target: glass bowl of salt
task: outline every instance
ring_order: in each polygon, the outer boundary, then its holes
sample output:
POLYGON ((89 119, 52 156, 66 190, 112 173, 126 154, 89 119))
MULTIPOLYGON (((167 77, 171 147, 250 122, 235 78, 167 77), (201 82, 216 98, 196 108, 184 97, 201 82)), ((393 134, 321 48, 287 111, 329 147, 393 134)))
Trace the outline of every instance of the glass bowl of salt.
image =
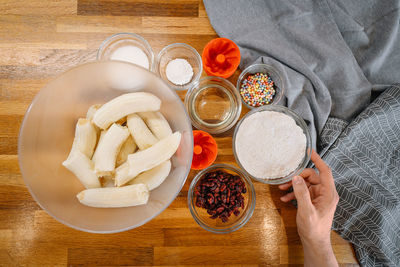
POLYGON ((192 46, 182 43, 174 43, 163 48, 158 55, 155 69, 158 75, 172 88, 176 90, 186 90, 199 80, 202 72, 202 59, 198 52, 192 46))
POLYGON ((97 55, 97 60, 102 61, 113 60, 124 61, 132 63, 140 66, 148 70, 153 71, 154 69, 154 54, 152 49, 149 43, 141 36, 137 34, 131 33, 117 33, 105 39, 99 48, 97 55))

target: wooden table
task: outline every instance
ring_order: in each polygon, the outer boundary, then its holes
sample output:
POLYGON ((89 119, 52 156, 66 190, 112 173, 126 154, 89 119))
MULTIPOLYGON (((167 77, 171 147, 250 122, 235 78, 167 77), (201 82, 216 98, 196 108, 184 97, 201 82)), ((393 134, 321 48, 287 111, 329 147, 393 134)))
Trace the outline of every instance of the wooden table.
MULTIPOLYGON (((119 32, 135 32, 146 38, 157 54, 165 45, 177 42, 187 43, 201 52, 206 43, 217 36, 209 22, 201 0, 142 0, 138 1, 98 0, 0 0, 0 231, 0 266, 31 266, 124 265, 226 265, 292 266, 303 262, 302 248, 296 229, 295 219, 296 209, 290 204, 282 204, 278 199, 282 194, 277 187, 256 183, 257 201, 255 213, 245 227, 231 234, 225 235, 212 234, 199 227, 192 218, 186 204, 188 187, 196 172, 191 172, 182 191, 173 203, 160 215, 142 227, 118 234, 91 234, 74 230, 53 219, 35 203, 25 186, 18 167, 17 146, 18 134, 23 116, 33 97, 51 78, 75 65, 95 59, 96 51, 102 41, 110 35, 119 32)), ((351 245, 333 233, 332 238, 333 247, 341 266, 357 266, 351 245)), ((232 154, 231 132, 216 138, 219 146, 219 153, 216 163, 236 164, 232 154)), ((239 72, 229 79, 235 83, 239 72)), ((242 115, 248 111, 245 107, 242 115)))

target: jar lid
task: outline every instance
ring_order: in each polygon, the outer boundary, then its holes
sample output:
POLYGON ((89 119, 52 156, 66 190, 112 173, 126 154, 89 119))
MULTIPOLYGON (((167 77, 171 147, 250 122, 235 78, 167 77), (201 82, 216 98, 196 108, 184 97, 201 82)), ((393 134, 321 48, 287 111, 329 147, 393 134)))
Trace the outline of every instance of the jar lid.
POLYGON ((205 71, 208 75, 216 76, 224 78, 228 78, 235 72, 239 65, 240 61, 240 51, 238 46, 232 41, 226 38, 217 38, 210 41, 205 47, 202 54, 203 67, 205 71))
POLYGON ((193 133, 194 146, 193 151, 193 158, 191 168, 195 170, 201 170, 210 166, 214 162, 216 158, 218 153, 218 149, 217 144, 213 137, 209 133, 199 130, 194 130, 193 133))

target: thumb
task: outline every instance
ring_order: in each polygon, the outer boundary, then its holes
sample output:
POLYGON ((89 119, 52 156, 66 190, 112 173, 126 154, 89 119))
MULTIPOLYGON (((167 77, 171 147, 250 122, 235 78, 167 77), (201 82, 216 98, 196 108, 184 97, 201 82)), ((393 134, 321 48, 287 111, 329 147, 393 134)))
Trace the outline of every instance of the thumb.
POLYGON ((310 194, 307 186, 303 178, 299 176, 295 176, 292 183, 295 196, 297 200, 298 206, 298 208, 303 210, 304 209, 310 210, 312 208, 312 204, 310 194))

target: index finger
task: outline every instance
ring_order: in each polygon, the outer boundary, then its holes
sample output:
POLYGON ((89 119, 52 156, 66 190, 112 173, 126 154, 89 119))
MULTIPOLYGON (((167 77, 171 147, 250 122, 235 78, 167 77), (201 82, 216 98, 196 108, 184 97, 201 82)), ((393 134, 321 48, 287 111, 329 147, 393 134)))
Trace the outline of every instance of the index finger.
POLYGON ((311 160, 314 164, 317 169, 319 170, 320 174, 326 173, 330 173, 331 171, 329 167, 321 158, 315 151, 316 150, 312 150, 311 155, 311 160))

